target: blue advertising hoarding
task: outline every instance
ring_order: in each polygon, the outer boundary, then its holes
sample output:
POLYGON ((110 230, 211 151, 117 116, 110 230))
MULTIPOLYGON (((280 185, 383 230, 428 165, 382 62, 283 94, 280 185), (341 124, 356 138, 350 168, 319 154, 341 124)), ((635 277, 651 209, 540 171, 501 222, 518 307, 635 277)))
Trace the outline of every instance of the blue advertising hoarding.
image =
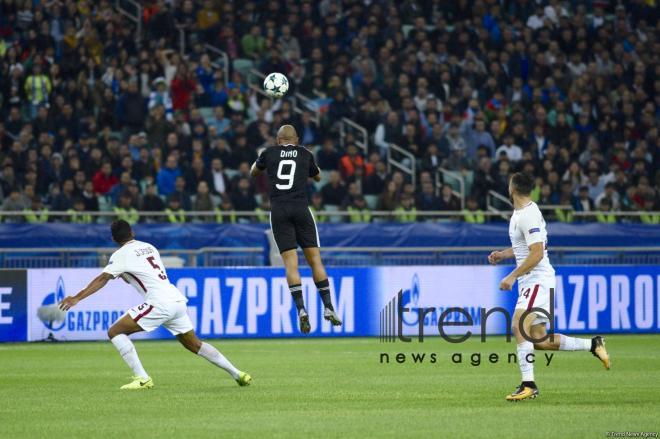
MULTIPOLYGON (((499 282, 512 267, 468 266, 328 268, 335 308, 345 324, 337 329, 322 319, 322 305, 309 271, 303 269, 303 292, 310 315, 312 330, 308 336, 379 336, 381 310, 401 289, 407 307, 414 309, 434 307, 435 311, 425 315, 423 326, 427 335, 436 335, 438 319, 442 311, 450 307, 462 307, 471 315, 476 329, 480 324, 481 308, 501 307, 512 310, 518 293, 498 291, 499 282)), ((294 305, 288 290, 284 270, 280 268, 234 268, 202 269, 168 269, 169 278, 188 298, 188 311, 198 333, 204 338, 300 337, 294 305)), ((69 311, 64 322, 43 323, 36 317, 39 306, 51 304, 77 292, 99 273, 99 269, 42 269, 38 270, 0 272, 0 341, 42 340, 52 332, 56 338, 64 340, 105 340, 108 328, 129 308, 142 302, 141 296, 124 282, 116 280, 69 311)), ((557 331, 571 333, 641 333, 660 332, 660 266, 602 266, 596 267, 556 266, 555 319, 557 331)), ((487 331, 491 334, 504 334, 507 329, 505 318, 488 319, 487 331)), ((403 320, 403 332, 413 334, 418 330, 417 312, 410 312, 403 320)), ((136 338, 170 338, 170 334, 163 328, 148 334, 136 334, 136 338)))
POLYGON ((27 272, 24 270, 0 270, 0 342, 9 341, 25 341, 27 336, 27 322, 28 318, 27 301, 27 272))

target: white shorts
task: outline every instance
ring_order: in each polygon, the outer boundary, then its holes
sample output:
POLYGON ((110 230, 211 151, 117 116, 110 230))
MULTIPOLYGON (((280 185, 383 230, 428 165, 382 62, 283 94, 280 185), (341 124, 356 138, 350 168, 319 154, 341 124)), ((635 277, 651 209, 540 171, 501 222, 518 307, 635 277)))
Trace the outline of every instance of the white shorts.
POLYGON ((156 329, 162 325, 174 335, 182 334, 190 331, 194 329, 191 321, 187 313, 187 307, 185 302, 172 302, 168 304, 156 306, 146 303, 131 308, 126 312, 145 332, 150 332, 156 329))
MULTIPOLYGON (((555 288, 555 280, 553 278, 546 280, 533 280, 529 282, 519 282, 519 294, 515 309, 530 310, 533 308, 540 308, 550 314, 550 290, 555 288)), ((533 325, 550 322, 548 316, 544 314, 536 313, 536 318, 532 323, 533 325)))

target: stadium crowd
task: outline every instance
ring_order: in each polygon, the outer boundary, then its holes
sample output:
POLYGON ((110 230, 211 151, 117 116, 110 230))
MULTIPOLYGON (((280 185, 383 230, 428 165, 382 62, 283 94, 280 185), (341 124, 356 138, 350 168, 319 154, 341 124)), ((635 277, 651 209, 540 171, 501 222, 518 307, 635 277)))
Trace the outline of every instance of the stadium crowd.
MULTIPOLYGON (((553 208, 547 213, 551 220, 617 222, 611 211, 658 211, 660 197, 660 141, 657 134, 660 111, 660 45, 656 1, 464 0, 451 1, 414 0, 383 2, 348 0, 229 1, 223 0, 144 1, 142 34, 106 0, 0 0, 0 210, 25 212, 21 217, 3 215, 3 221, 97 221, 88 212, 107 210, 131 222, 155 220, 137 211, 167 212, 159 221, 188 222, 185 211, 214 211, 219 213, 197 221, 269 221, 266 180, 249 178, 249 168, 261 148, 274 142, 274 133, 282 123, 293 123, 303 144, 314 149, 325 180, 309 189, 314 210, 339 209, 349 211, 346 222, 372 221, 372 210, 392 211, 396 221, 421 221, 420 211, 453 211, 456 219, 477 223, 490 219, 483 215, 489 190, 507 196, 508 177, 518 169, 537 177, 533 200, 553 208), (295 113, 290 98, 274 101, 260 97, 248 84, 247 70, 218 65, 203 44, 215 45, 231 58, 265 73, 279 71, 288 75, 292 90, 313 99, 323 111, 318 127, 311 112, 295 113), (387 152, 393 142, 416 157, 416 186, 405 173, 387 171, 387 152), (337 122, 345 116, 364 126, 370 134, 370 151, 363 155, 350 135, 340 147, 337 122), (465 210, 448 180, 438 191, 434 180, 439 167, 453 171, 465 181, 465 210), (179 53, 179 31, 184 31, 187 54, 179 53), (239 218, 233 211, 257 211, 257 216, 239 218), (603 211, 590 219, 573 213, 603 211), (56 217, 50 211, 71 211, 70 217, 56 217)), ((628 220, 660 224, 660 216, 648 213, 628 220)))

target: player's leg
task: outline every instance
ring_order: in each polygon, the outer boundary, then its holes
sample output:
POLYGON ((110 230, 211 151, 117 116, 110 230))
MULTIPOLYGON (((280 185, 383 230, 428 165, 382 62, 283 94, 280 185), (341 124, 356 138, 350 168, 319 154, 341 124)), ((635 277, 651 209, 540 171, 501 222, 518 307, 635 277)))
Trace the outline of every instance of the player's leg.
POLYGON ((512 318, 512 332, 516 340, 517 346, 517 356, 522 378, 522 382, 514 392, 506 396, 507 401, 518 401, 536 398, 539 392, 534 380, 534 372, 533 368, 534 360, 534 345, 528 340, 532 324, 537 315, 528 313, 523 319, 524 309, 516 308, 512 318))
POLYGON ((129 390, 147 388, 153 387, 153 382, 143 367, 137 353, 134 345, 127 335, 143 331, 143 330, 129 313, 127 313, 114 323, 108 330, 108 337, 130 369, 132 370, 134 378, 133 382, 121 387, 124 390, 129 390))
MULTIPOLYGON (((250 384, 251 380, 250 375, 237 369, 222 353, 213 346, 200 340, 196 335, 194 331, 191 329, 184 333, 177 334, 176 337, 183 346, 191 352, 204 358, 211 363, 229 373, 237 382, 240 386, 246 386, 250 384)), ((176 328, 177 326, 181 326, 181 322, 173 321, 171 324, 165 325, 168 329, 176 328)))
MULTIPOLYGON (((586 351, 590 351, 593 355, 601 361, 605 368, 609 370, 611 365, 609 355, 605 347, 604 340, 602 336, 596 336, 590 339, 584 338, 572 337, 556 333, 550 335, 548 338, 540 342, 534 343, 535 349, 542 350, 586 351)), ((545 338, 547 334, 545 323, 537 325, 533 325, 531 329, 531 338, 535 340, 540 340, 545 338)))
POLYGON ((335 312, 332 302, 328 277, 320 256, 320 243, 317 226, 313 215, 310 209, 300 207, 296 213, 295 222, 296 241, 303 250, 306 259, 312 270, 313 278, 324 306, 324 318, 336 326, 343 324, 335 312))
POLYGON ((271 209, 270 220, 273 235, 285 266, 287 282, 293 299, 296 306, 300 325, 300 329, 302 333, 309 333, 311 329, 309 322, 309 317, 304 304, 301 281, 298 266, 297 246, 296 237, 295 226, 290 217, 290 212, 291 208, 286 206, 278 206, 278 208, 271 209))
POLYGON ((291 249, 281 253, 284 262, 286 273, 287 282, 293 299, 296 306, 299 319, 301 333, 310 333, 311 327, 308 314, 306 310, 302 293, 302 288, 301 279, 298 266, 298 261, 297 248, 291 249))
POLYGON ((331 296, 330 287, 327 275, 321 259, 319 247, 305 247, 303 251, 307 261, 311 268, 313 273, 313 278, 324 306, 324 318, 336 326, 342 325, 342 323, 335 311, 332 303, 331 296))

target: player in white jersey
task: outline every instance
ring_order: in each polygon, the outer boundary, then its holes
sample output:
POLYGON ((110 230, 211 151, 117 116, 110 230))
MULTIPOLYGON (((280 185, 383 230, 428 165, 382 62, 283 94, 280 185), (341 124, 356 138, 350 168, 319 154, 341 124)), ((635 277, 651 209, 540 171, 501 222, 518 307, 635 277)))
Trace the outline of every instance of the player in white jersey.
POLYGON ((518 280, 518 299, 512 319, 512 331, 516 339, 518 360, 522 376, 522 383, 514 392, 505 398, 510 401, 518 401, 538 396, 539 392, 534 380, 533 364, 534 360, 534 349, 545 350, 591 351, 593 355, 600 359, 606 369, 610 369, 610 360, 602 337, 598 336, 591 339, 576 338, 554 333, 547 334, 546 325, 551 315, 551 297, 554 297, 555 281, 555 272, 548 258, 546 224, 539 208, 529 197, 535 183, 531 177, 522 173, 516 173, 510 178, 509 191, 514 209, 510 222, 509 233, 512 247, 501 251, 493 251, 488 257, 490 264, 496 264, 503 260, 516 257, 516 268, 500 282, 500 290, 510 291, 514 283, 518 280))
POLYGON ((128 310, 108 331, 109 338, 127 364, 132 369, 134 377, 132 382, 121 387, 124 390, 148 389, 154 386, 153 381, 143 368, 135 348, 128 335, 143 331, 151 332, 162 325, 167 329, 189 350, 228 372, 240 386, 248 386, 251 381, 250 375, 237 369, 214 347, 198 339, 194 331, 192 323, 187 313, 187 298, 169 281, 164 265, 156 248, 147 243, 136 240, 130 225, 126 221, 118 220, 111 224, 112 238, 120 247, 112 256, 101 274, 91 281, 89 285, 74 296, 65 297, 59 305, 61 309, 68 310, 82 300, 103 288, 108 281, 119 277, 134 287, 145 298, 143 303, 128 310))

